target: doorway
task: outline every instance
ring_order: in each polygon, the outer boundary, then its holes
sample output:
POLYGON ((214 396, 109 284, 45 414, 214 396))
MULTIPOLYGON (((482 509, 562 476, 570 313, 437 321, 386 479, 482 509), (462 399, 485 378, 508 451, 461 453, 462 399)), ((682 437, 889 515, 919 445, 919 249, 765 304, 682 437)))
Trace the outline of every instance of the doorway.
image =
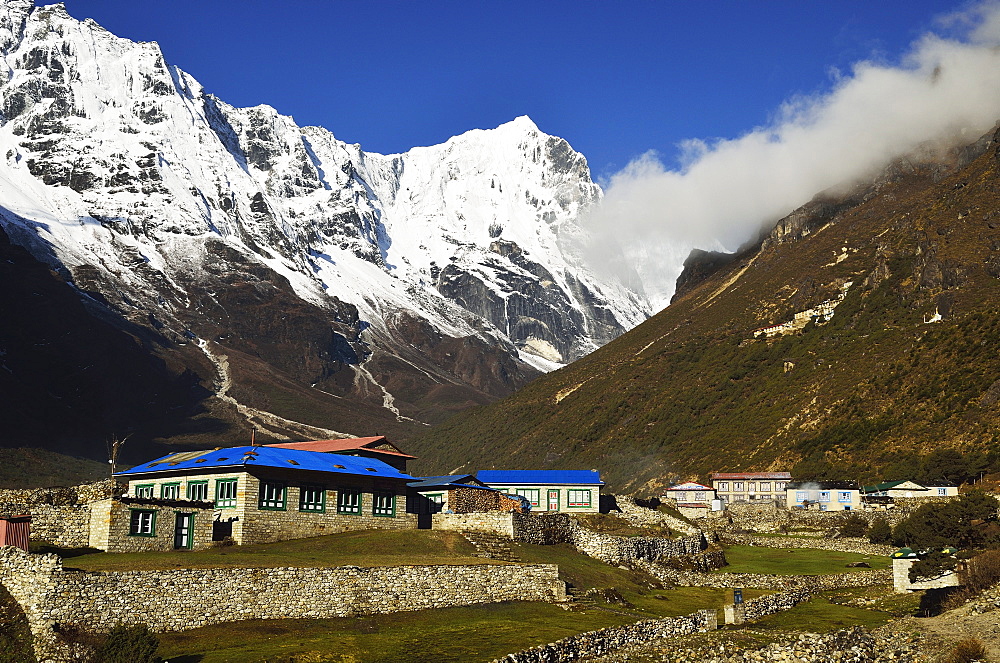
POLYGON ((174 549, 192 549, 192 540, 194 513, 181 513, 176 513, 174 537, 174 549))
POLYGON ((548 492, 548 511, 559 511, 559 489, 549 489, 548 492))

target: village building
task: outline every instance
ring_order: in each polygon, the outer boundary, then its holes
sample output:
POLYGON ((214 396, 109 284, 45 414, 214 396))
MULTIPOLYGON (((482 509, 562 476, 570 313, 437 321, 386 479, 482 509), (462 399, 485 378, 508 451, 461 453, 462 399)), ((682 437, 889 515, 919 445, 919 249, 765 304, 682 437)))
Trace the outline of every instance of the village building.
POLYGON ((808 481, 806 482, 791 482, 786 485, 786 504, 789 509, 812 509, 822 511, 847 511, 860 510, 862 506, 861 491, 859 485, 852 481, 808 481))
POLYGON ((532 511, 579 513, 598 513, 600 504, 600 488, 604 485, 597 470, 481 470, 476 473, 476 478, 484 484, 501 492, 524 497, 531 506, 532 511))
MULTIPOLYGON (((926 552, 922 551, 915 551, 907 546, 896 551, 892 555, 893 588, 896 593, 907 593, 924 590, 959 586, 962 584, 960 574, 955 570, 947 570, 934 577, 910 579, 909 573, 910 569, 926 552)), ((943 548, 942 552, 953 555, 957 550, 953 548, 943 548)))
POLYGON ((452 513, 464 513, 498 511, 508 512, 521 510, 519 499, 512 499, 500 491, 487 486, 471 475, 453 475, 426 477, 408 483, 408 511, 417 514, 452 513))
POLYGON ((749 502, 761 500, 772 500, 779 501, 785 499, 786 485, 791 479, 791 474, 787 472, 745 472, 743 473, 713 473, 711 477, 712 487, 716 492, 719 499, 726 503, 743 502, 749 502))
POLYGON ((115 474, 116 478, 128 481, 128 494, 95 503, 91 509, 90 546, 111 552, 203 548, 228 536, 238 544, 262 543, 362 529, 415 529, 416 517, 406 511, 406 484, 415 478, 376 458, 269 446, 250 446, 175 453, 115 474))
POLYGON ((720 510, 722 505, 716 498, 715 490, 708 486, 693 482, 687 482, 666 488, 660 499, 672 500, 677 508, 684 517, 691 518, 703 518, 712 508, 714 502, 720 510))

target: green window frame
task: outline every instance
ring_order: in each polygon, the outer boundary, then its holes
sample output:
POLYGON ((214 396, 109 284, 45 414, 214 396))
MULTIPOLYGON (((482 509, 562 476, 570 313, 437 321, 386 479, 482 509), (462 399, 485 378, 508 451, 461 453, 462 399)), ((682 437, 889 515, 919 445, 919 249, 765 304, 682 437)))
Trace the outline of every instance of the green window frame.
POLYGON ((524 497, 531 503, 532 508, 540 508, 540 497, 541 491, 540 489, 526 488, 517 488, 513 492, 518 495, 524 497))
POLYGON ((154 484, 150 483, 148 484, 136 484, 134 487, 134 496, 137 498, 153 498, 154 484))
POLYGON ((315 484, 303 484, 300 489, 299 511, 325 513, 326 491, 324 486, 315 484))
POLYGON ((372 503, 372 515, 382 517, 395 517, 395 494, 390 491, 374 491, 372 503))
POLYGON ((362 494, 362 490, 351 488, 339 488, 337 498, 337 514, 357 515, 361 515, 362 494))
POLYGON ((237 505, 237 488, 238 480, 234 478, 230 479, 216 479, 215 508, 235 508, 237 505))
POLYGON ((196 481, 188 481, 186 491, 187 499, 195 501, 208 501, 208 480, 198 480, 196 481))
POLYGON ((287 485, 281 482, 271 481, 260 481, 258 508, 261 510, 286 510, 287 485))
POLYGON ((180 499, 180 482, 171 482, 167 483, 161 484, 160 489, 160 499, 180 499))
POLYGON ((156 537, 156 521, 157 511, 152 509, 130 509, 130 515, 129 536, 156 537))
POLYGON ((590 508, 592 505, 592 491, 589 489, 575 489, 573 490, 568 490, 568 500, 567 504, 569 508, 590 508))

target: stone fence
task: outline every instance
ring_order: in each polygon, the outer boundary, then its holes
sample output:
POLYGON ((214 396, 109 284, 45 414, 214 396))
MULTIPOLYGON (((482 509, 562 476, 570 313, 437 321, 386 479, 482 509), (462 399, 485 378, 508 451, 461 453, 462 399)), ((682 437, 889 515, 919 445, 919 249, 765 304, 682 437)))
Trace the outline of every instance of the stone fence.
MULTIPOLYGON (((718 628, 718 611, 713 609, 707 609, 679 617, 651 620, 645 620, 624 626, 607 628, 571 636, 549 644, 510 654, 491 663, 562 663, 608 654, 623 648, 645 645, 653 640, 685 635, 700 631, 710 631, 718 628)), ((744 618, 756 619, 792 608, 800 602, 810 598, 810 592, 801 590, 792 591, 760 597, 744 603, 744 618)))
POLYGON ((698 534, 701 530, 690 523, 666 513, 638 504, 634 496, 613 495, 614 498, 623 518, 641 526, 665 526, 675 531, 690 535, 698 534))
POLYGON ((702 610, 685 616, 662 619, 646 620, 618 627, 612 627, 579 634, 562 639, 555 642, 510 654, 492 663, 561 663, 567 661, 576 661, 584 657, 599 656, 626 646, 657 639, 689 634, 701 630, 714 630, 717 626, 717 610, 702 610))
POLYGON ((887 545, 873 544, 864 538, 851 538, 833 539, 804 536, 762 536, 750 534, 732 533, 725 533, 720 535, 720 540, 726 544, 732 544, 776 548, 787 548, 820 549, 854 553, 884 557, 889 557, 896 548, 887 545))
POLYGON ((811 591, 818 591, 848 587, 887 585, 892 584, 892 571, 888 569, 874 570, 863 570, 838 574, 800 576, 746 573, 709 573, 671 568, 664 564, 639 561, 638 565, 652 575, 665 582, 680 586, 693 586, 723 588, 739 587, 776 590, 803 589, 811 591))
POLYGON ((566 601, 565 584, 559 580, 556 564, 505 565, 302 568, 227 568, 116 572, 84 572, 64 570, 57 555, 33 555, 9 546, 0 548, 0 581, 26 613, 39 660, 69 661, 72 644, 59 635, 77 628, 86 631, 106 631, 117 624, 146 624, 154 631, 186 630, 219 623, 249 619, 322 618, 393 612, 519 600, 555 602, 566 601))
POLYGON ((31 529, 31 540, 44 541, 66 547, 87 547, 90 542, 91 507, 94 502, 124 493, 128 486, 109 479, 79 486, 33 489, 0 489, 0 515, 13 515, 28 514, 32 516, 31 529))
POLYGON ((565 514, 478 513, 474 514, 433 514, 432 521, 434 529, 485 531, 499 534, 517 541, 539 545, 550 545, 563 542, 568 543, 587 555, 613 565, 619 565, 638 560, 655 560, 699 553, 708 547, 708 540, 700 533, 674 539, 659 537, 629 537, 612 535, 591 531, 565 514))

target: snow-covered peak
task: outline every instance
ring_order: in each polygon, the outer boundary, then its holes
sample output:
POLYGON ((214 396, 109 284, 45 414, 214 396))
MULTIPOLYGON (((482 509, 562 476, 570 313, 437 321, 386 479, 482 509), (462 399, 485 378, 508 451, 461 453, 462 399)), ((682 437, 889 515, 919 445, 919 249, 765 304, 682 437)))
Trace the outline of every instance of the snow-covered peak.
POLYGON ((77 21, 60 5, 34 8, 29 0, 0 2, 0 58, 9 73, 0 90, 0 202, 9 212, 4 225, 18 225, 18 237, 38 236, 37 253, 74 274, 100 266, 107 274, 108 300, 140 308, 151 292, 169 308, 185 301, 183 284, 205 269, 206 243, 221 240, 247 258, 281 274, 304 300, 325 307, 332 297, 355 306, 375 337, 392 339, 394 317, 401 311, 426 321, 444 337, 473 336, 563 363, 581 356, 649 316, 650 309, 642 294, 600 277, 560 247, 560 238, 583 234, 575 219, 602 195, 591 179, 586 159, 562 139, 545 134, 525 115, 493 129, 468 131, 441 144, 392 155, 368 153, 320 127, 302 127, 269 105, 238 109, 206 93, 194 77, 166 63, 156 42, 138 43, 116 37, 91 20, 77 21), (156 272, 154 277, 128 268, 137 254, 156 272))

